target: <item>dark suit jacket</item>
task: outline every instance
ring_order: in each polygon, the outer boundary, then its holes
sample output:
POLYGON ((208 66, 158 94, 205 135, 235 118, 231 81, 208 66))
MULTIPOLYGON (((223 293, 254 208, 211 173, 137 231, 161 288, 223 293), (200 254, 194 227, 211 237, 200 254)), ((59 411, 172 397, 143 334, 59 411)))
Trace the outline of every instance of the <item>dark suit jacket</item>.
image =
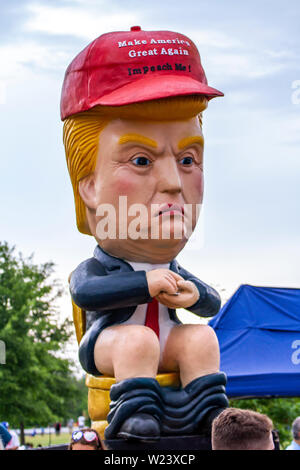
MULTIPOLYGON (((134 271, 130 264, 121 259, 111 256, 97 246, 94 252, 94 257, 82 262, 71 275, 70 284, 70 290, 72 298, 76 305, 85 310, 87 315, 87 330, 79 345, 79 358, 82 366, 89 374, 100 375, 94 363, 94 347, 98 336, 103 329, 109 326, 127 321, 135 311, 137 305, 149 303, 152 299, 149 293, 145 271, 134 271)), ((174 259, 170 265, 170 269, 180 275, 186 280, 192 281, 198 289, 200 296, 198 301, 192 306, 187 309, 197 315, 204 317, 210 317, 218 313, 220 306, 220 298, 217 292, 184 269, 174 259)), ((168 309, 171 320, 181 324, 174 309, 168 309)))

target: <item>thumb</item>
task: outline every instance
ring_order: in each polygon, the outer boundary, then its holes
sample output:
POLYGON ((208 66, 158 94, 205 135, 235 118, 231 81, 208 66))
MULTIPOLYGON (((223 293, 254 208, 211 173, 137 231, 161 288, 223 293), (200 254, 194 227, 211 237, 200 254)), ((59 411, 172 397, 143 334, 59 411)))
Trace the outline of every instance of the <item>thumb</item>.
POLYGON ((177 286, 183 290, 185 290, 190 291, 190 292, 194 290, 194 285, 191 281, 179 280, 181 281, 177 281, 177 286))

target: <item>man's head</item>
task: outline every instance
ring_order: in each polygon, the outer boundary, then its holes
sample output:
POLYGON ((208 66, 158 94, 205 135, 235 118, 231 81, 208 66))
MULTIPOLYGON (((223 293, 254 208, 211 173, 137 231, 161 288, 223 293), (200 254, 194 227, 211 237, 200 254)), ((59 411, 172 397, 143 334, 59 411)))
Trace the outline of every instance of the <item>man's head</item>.
POLYGON ((223 94, 208 86, 196 46, 182 34, 169 32, 146 32, 137 27, 128 32, 110 33, 97 39, 76 57, 67 70, 62 93, 61 114, 64 121, 64 140, 68 167, 74 191, 77 225, 80 232, 93 235, 101 246, 112 255, 135 261, 146 261, 154 263, 168 262, 181 251, 196 224, 203 195, 203 157, 202 112, 207 106, 208 100, 223 94))
POLYGON ((117 111, 121 117, 102 115, 102 108, 94 109, 67 119, 64 125, 64 139, 68 164, 74 190, 78 229, 82 232, 92 234, 103 248, 113 255, 137 261, 139 253, 143 251, 143 261, 149 252, 149 262, 160 262, 172 260, 186 243, 187 239, 180 231, 184 222, 194 229, 198 217, 197 206, 202 203, 203 191, 203 139, 200 114, 207 104, 204 98, 184 97, 132 105, 117 111), (101 221, 108 212, 101 212, 101 207, 106 210, 108 204, 116 210, 115 222, 110 214, 111 225, 116 224, 116 231, 105 238, 100 233, 101 221), (170 213, 158 216, 160 208, 167 204, 185 208, 185 214, 170 213), (134 232, 130 233, 136 219, 139 225, 140 238, 135 239, 134 232), (126 199, 126 205, 120 205, 120 196, 126 199), (154 233, 156 221, 159 233, 154 233), (166 226, 165 239, 161 232, 166 226))
POLYGON ((227 408, 213 421, 212 428, 212 450, 274 450, 274 445, 272 433, 273 424, 270 418, 263 414, 249 410, 231 408, 227 408))
POLYGON ((72 436, 71 441, 69 445, 69 450, 102 450, 102 445, 98 433, 94 429, 86 428, 81 430, 72 432, 72 436))
POLYGON ((300 417, 298 417, 293 421, 292 426, 292 431, 293 437, 295 441, 300 441, 300 417))

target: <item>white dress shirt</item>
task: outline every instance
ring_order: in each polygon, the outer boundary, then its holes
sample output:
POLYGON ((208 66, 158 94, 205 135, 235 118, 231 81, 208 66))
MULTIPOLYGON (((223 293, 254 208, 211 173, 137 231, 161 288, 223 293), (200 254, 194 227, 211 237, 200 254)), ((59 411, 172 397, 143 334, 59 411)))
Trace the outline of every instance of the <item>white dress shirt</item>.
MULTIPOLYGON (((160 358, 162 358, 163 351, 170 331, 177 323, 170 319, 167 307, 159 302, 159 331, 160 353, 160 358)), ((148 303, 138 305, 136 309, 130 318, 121 324, 130 324, 145 325, 146 315, 148 303)), ((148 271, 156 269, 169 269, 170 265, 169 263, 165 264, 156 264, 136 262, 129 261, 125 260, 128 264, 130 264, 135 271, 148 271)))

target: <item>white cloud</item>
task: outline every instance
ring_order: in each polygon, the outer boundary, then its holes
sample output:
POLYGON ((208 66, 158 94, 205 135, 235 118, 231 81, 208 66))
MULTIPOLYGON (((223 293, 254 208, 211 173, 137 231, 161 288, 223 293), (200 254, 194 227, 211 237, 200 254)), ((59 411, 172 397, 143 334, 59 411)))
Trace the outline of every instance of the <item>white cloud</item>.
POLYGON ((247 90, 247 94, 245 91, 232 91, 226 92, 226 97, 228 102, 230 102, 231 106, 243 106, 255 103, 258 103, 259 99, 259 93, 257 92, 251 92, 247 90))
MULTIPOLYGON (((292 148, 287 149, 286 144, 294 145, 294 151, 298 151, 298 147, 300 132, 300 117, 298 113, 289 112, 285 109, 277 108, 271 109, 263 109, 250 111, 248 108, 240 112, 239 119, 247 125, 247 135, 251 142, 255 142, 262 148, 268 147, 266 148, 281 149, 276 155, 281 156, 282 152, 282 148, 286 148, 284 165, 286 165, 288 161, 288 156, 292 153, 292 148)), ((259 165, 268 164, 275 158, 271 151, 268 155, 267 152, 264 157, 264 162, 260 161, 259 165)), ((299 160, 295 162, 295 163, 299 169, 299 160)))
MULTIPOLYGON (((299 110, 299 114, 292 114, 288 116, 278 117, 275 123, 276 127, 275 128, 275 132, 277 136, 281 136, 280 140, 282 145, 289 144, 299 144, 300 138, 300 105, 298 105, 299 110)), ((299 150, 299 146, 298 148, 297 150, 299 150)))
POLYGON ((27 21, 25 28, 28 31, 36 31, 48 33, 55 35, 69 35, 81 37, 90 40, 92 40, 101 34, 108 31, 128 29, 137 22, 137 17, 136 13, 129 13, 126 11, 119 10, 115 13, 106 13, 107 6, 102 1, 102 5, 97 2, 97 9, 87 9, 83 3, 79 2, 76 8, 73 6, 60 8, 45 6, 34 4, 30 5, 29 9, 32 14, 32 18, 27 21))
POLYGON ((238 40, 232 36, 228 36, 228 35, 219 31, 211 30, 204 30, 198 31, 190 31, 189 36, 192 40, 198 44, 201 53, 201 47, 206 46, 222 49, 241 47, 242 45, 241 41, 238 40))
POLYGON ((280 49, 282 50, 265 50, 264 53, 272 58, 279 59, 289 60, 292 59, 299 59, 299 55, 294 52, 296 51, 288 50, 284 50, 280 49))
POLYGON ((210 73, 220 76, 220 70, 223 79, 242 78, 249 78, 249 79, 266 77, 277 73, 284 69, 293 67, 299 63, 299 55, 292 50, 280 49, 265 49, 255 46, 255 43, 244 43, 243 41, 225 33, 213 30, 203 30, 201 31, 191 31, 190 36, 196 44, 202 57, 204 58, 205 66, 208 70, 211 69, 210 73))
POLYGON ((218 53, 207 55, 206 59, 207 65, 212 71, 215 70, 218 75, 222 75, 222 79, 241 78, 245 78, 249 79, 266 77, 277 73, 285 67, 284 63, 272 60, 272 59, 263 55, 259 55, 245 50, 244 52, 232 53, 218 53))
POLYGON ((6 66, 1 68, 0 76, 1 80, 6 80, 18 78, 25 79, 26 71, 30 73, 30 67, 39 67, 37 68, 56 71, 60 69, 64 68, 70 57, 63 51, 58 51, 57 48, 43 46, 33 42, 24 43, 20 44, 18 43, 0 47, 0 62, 6 66))
MULTIPOLYGON (((300 261, 299 244, 299 237, 293 236, 286 238, 281 238, 275 235, 267 241, 261 241, 258 243, 249 244, 249 239, 246 241, 240 240, 240 233, 237 237, 232 239, 232 243, 223 244, 222 241, 215 247, 215 251, 211 252, 208 246, 197 251, 193 254, 183 251, 180 255, 180 264, 208 284, 214 286, 218 291, 224 300, 229 298, 236 289, 242 284, 247 284, 265 286, 299 287, 300 279, 298 266, 300 261), (223 292, 221 288, 226 288, 223 292)), ((225 225, 224 231, 230 230, 225 225)))
POLYGON ((0 81, 0 105, 6 103, 6 97, 7 83, 5 81, 1 80, 0 81))

